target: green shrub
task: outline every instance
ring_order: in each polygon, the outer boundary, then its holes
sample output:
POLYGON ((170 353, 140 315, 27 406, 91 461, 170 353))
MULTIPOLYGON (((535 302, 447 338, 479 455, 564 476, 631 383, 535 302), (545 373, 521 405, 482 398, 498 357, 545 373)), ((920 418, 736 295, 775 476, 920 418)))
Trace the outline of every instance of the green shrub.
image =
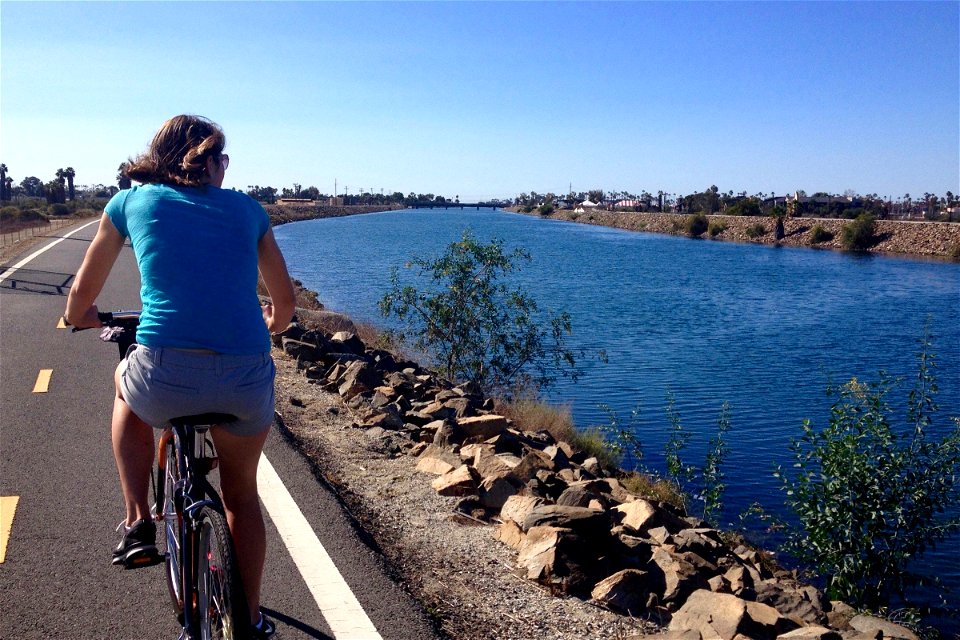
POLYGON ((48 206, 48 212, 50 215, 61 216, 69 215, 70 211, 69 207, 65 204, 59 203, 55 203, 48 206))
POLYGON ((46 221, 47 217, 41 210, 29 208, 31 209, 23 209, 20 211, 19 220, 24 221, 46 221))
POLYGON ((828 597, 877 610, 895 598, 906 600, 905 588, 925 582, 908 568, 911 561, 960 528, 960 419, 947 429, 934 429, 933 419, 938 409, 934 399, 938 387, 933 373, 935 362, 928 331, 922 340, 914 386, 907 397, 906 422, 897 426, 886 397, 897 385, 881 373, 880 383, 862 384, 855 379, 832 391, 837 397, 828 426, 819 432, 805 420, 802 435, 792 442, 795 470, 789 475, 780 467, 774 475, 781 480, 787 506, 797 517, 799 523, 788 527, 786 550, 826 579, 828 597))
POLYGON ((813 244, 827 242, 833 239, 833 234, 825 229, 821 224, 816 224, 811 231, 810 236, 810 242, 813 244))
POLYGON ((538 209, 539 214, 545 216, 551 215, 554 211, 554 207, 553 203, 548 202, 541 205, 538 209))
POLYGON ((711 237, 715 237, 719 235, 727 229, 727 225, 720 221, 711 221, 708 228, 708 232, 711 237))
POLYGON ((414 258, 407 266, 419 270, 417 275, 426 285, 423 289, 401 284, 398 270, 394 267, 391 277, 391 288, 378 303, 384 317, 395 316, 404 326, 394 334, 399 344, 411 342, 418 351, 432 357, 444 377, 474 382, 489 391, 507 391, 519 382, 530 380, 542 386, 549 385, 557 373, 577 377, 574 355, 565 345, 564 337, 572 331, 569 313, 541 313, 536 301, 519 288, 509 289, 501 278, 517 270, 519 261, 530 261, 529 253, 519 248, 508 254, 504 250, 502 241, 495 239, 488 244, 480 244, 467 229, 460 240, 449 245, 443 255, 435 259, 414 258))
POLYGON ((745 229, 745 233, 749 238, 754 239, 758 238, 766 234, 767 230, 764 224, 758 222, 754 224, 749 226, 745 229))
POLYGON ((19 208, 15 206, 5 206, 0 209, 0 220, 7 222, 11 222, 20 218, 21 212, 19 208))
POLYGON ((875 221, 874 217, 868 214, 861 214, 853 222, 846 224, 842 227, 841 238, 841 243, 844 249, 852 251, 865 251, 875 244, 875 221))
POLYGON ((687 218, 685 226, 686 233, 691 237, 698 237, 705 233, 709 226, 709 221, 706 215, 702 213, 698 213, 692 215, 687 218))

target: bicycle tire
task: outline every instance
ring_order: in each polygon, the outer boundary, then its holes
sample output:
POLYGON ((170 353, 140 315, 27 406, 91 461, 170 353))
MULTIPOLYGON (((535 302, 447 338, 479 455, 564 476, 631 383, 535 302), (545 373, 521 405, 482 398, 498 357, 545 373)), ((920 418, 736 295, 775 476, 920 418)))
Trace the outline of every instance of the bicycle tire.
POLYGON ((242 583, 230 534, 224 514, 208 506, 201 509, 198 521, 197 598, 198 619, 202 640, 233 640, 247 637, 249 629, 249 618, 242 583))
POLYGON ((182 618, 183 606, 180 546, 183 517, 182 512, 176 508, 176 486, 180 478, 180 472, 173 437, 170 437, 165 449, 165 462, 163 466, 158 465, 157 476, 158 499, 156 507, 162 518, 161 526, 165 557, 165 573, 170 599, 176 613, 182 618))

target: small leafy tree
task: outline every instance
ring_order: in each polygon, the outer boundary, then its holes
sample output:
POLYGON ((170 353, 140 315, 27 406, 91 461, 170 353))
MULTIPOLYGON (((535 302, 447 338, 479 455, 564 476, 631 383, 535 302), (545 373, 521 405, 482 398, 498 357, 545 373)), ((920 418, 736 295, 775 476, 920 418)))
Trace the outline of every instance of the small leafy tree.
POLYGON ((704 504, 702 519, 708 522, 715 522, 721 508, 723 495, 726 489, 725 478, 722 467, 729 449, 724 438, 731 427, 728 403, 724 402, 717 420, 717 431, 715 435, 710 441, 703 468, 701 472, 701 491, 698 497, 704 504))
POLYGON ((906 423, 898 429, 893 423, 886 397, 897 384, 881 373, 880 383, 864 384, 854 379, 832 392, 840 396, 832 408, 829 426, 818 432, 806 420, 802 435, 792 443, 795 473, 789 475, 779 468, 775 475, 781 479, 787 507, 798 517, 799 524, 788 529, 787 551, 826 579, 827 593, 835 598, 876 610, 888 604, 894 596, 907 600, 906 587, 927 582, 908 569, 911 561, 960 528, 960 419, 937 439, 931 421, 938 408, 933 398, 938 390, 933 372, 935 364, 928 333, 922 338, 917 378, 908 397, 906 423))
POLYGON ((449 245, 445 253, 437 259, 414 258, 408 266, 418 269, 418 275, 428 281, 430 288, 423 289, 401 284, 398 269, 393 270, 390 289, 379 302, 384 317, 395 316, 405 327, 393 334, 402 343, 408 343, 434 359, 442 375, 455 379, 475 382, 486 389, 507 392, 518 383, 525 380, 542 386, 549 385, 558 373, 577 377, 575 354, 565 346, 565 336, 571 333, 570 315, 566 313, 541 313, 536 302, 520 288, 509 288, 502 278, 518 269, 518 263, 531 260, 529 254, 519 247, 510 253, 505 252, 502 241, 496 239, 481 245, 467 229, 460 240, 449 245))
POLYGON ((692 466, 684 464, 681 455, 682 450, 686 448, 691 436, 689 432, 684 432, 679 414, 675 407, 675 398, 672 392, 667 393, 667 405, 665 409, 670 425, 670 434, 665 445, 665 459, 668 477, 676 484, 678 490, 682 495, 686 490, 686 485, 694 478, 695 470, 692 466))
POLYGON ((668 477, 676 486, 688 508, 695 502, 702 503, 701 518, 708 522, 713 522, 722 508, 722 499, 726 487, 724 481, 725 477, 722 468, 729 449, 724 438, 732 426, 729 419, 729 406, 726 402, 722 405, 718 419, 718 429, 715 436, 710 440, 702 469, 687 464, 682 460, 681 451, 685 449, 690 439, 690 433, 684 432, 679 414, 676 410, 673 394, 668 392, 666 412, 670 423, 670 435, 665 446, 665 454, 668 477))

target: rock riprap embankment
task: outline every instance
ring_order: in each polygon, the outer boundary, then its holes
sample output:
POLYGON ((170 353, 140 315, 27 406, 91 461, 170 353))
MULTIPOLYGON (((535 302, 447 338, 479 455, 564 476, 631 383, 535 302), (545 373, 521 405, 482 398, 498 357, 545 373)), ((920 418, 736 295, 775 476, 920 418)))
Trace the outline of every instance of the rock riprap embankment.
POLYGON ((367 347, 354 334, 344 331, 331 334, 293 324, 274 341, 297 365, 297 370, 311 382, 339 395, 355 417, 352 425, 380 442, 378 449, 399 457, 406 455, 438 494, 456 498, 454 511, 466 521, 485 524, 511 555, 516 573, 557 593, 583 599, 625 615, 658 621, 665 629, 656 637, 692 639, 860 638, 916 638, 907 628, 856 613, 841 602, 827 602, 818 590, 797 580, 795 574, 778 568, 767 555, 665 503, 635 495, 597 461, 543 431, 522 431, 494 411, 494 404, 475 384, 455 384, 386 351, 367 347))
MULTIPOLYGON (((704 233, 701 239, 841 250, 843 227, 853 221, 842 219, 801 218, 786 218, 784 227, 785 237, 779 240, 774 237, 775 223, 770 217, 731 216, 716 214, 707 217, 716 231, 704 233), (824 235, 817 239, 814 232, 818 227, 824 235)), ((960 223, 877 220, 875 224, 874 243, 869 247, 869 252, 955 258, 960 250, 960 223)), ((636 231, 686 236, 685 224, 689 215, 668 213, 636 213, 604 210, 579 213, 569 210, 560 210, 551 214, 548 218, 636 231)))

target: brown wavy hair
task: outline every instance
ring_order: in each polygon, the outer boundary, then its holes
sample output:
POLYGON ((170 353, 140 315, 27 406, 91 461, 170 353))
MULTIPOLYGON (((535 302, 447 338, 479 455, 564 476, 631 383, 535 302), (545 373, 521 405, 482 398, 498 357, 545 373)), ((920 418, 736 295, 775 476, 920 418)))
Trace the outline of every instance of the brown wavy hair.
POLYGON ((122 172, 131 179, 143 183, 154 183, 184 186, 202 186, 210 180, 206 170, 207 158, 220 158, 225 146, 225 137, 221 128, 215 123, 204 117, 192 115, 178 115, 166 121, 156 133, 147 151, 134 159, 130 159, 122 172))

